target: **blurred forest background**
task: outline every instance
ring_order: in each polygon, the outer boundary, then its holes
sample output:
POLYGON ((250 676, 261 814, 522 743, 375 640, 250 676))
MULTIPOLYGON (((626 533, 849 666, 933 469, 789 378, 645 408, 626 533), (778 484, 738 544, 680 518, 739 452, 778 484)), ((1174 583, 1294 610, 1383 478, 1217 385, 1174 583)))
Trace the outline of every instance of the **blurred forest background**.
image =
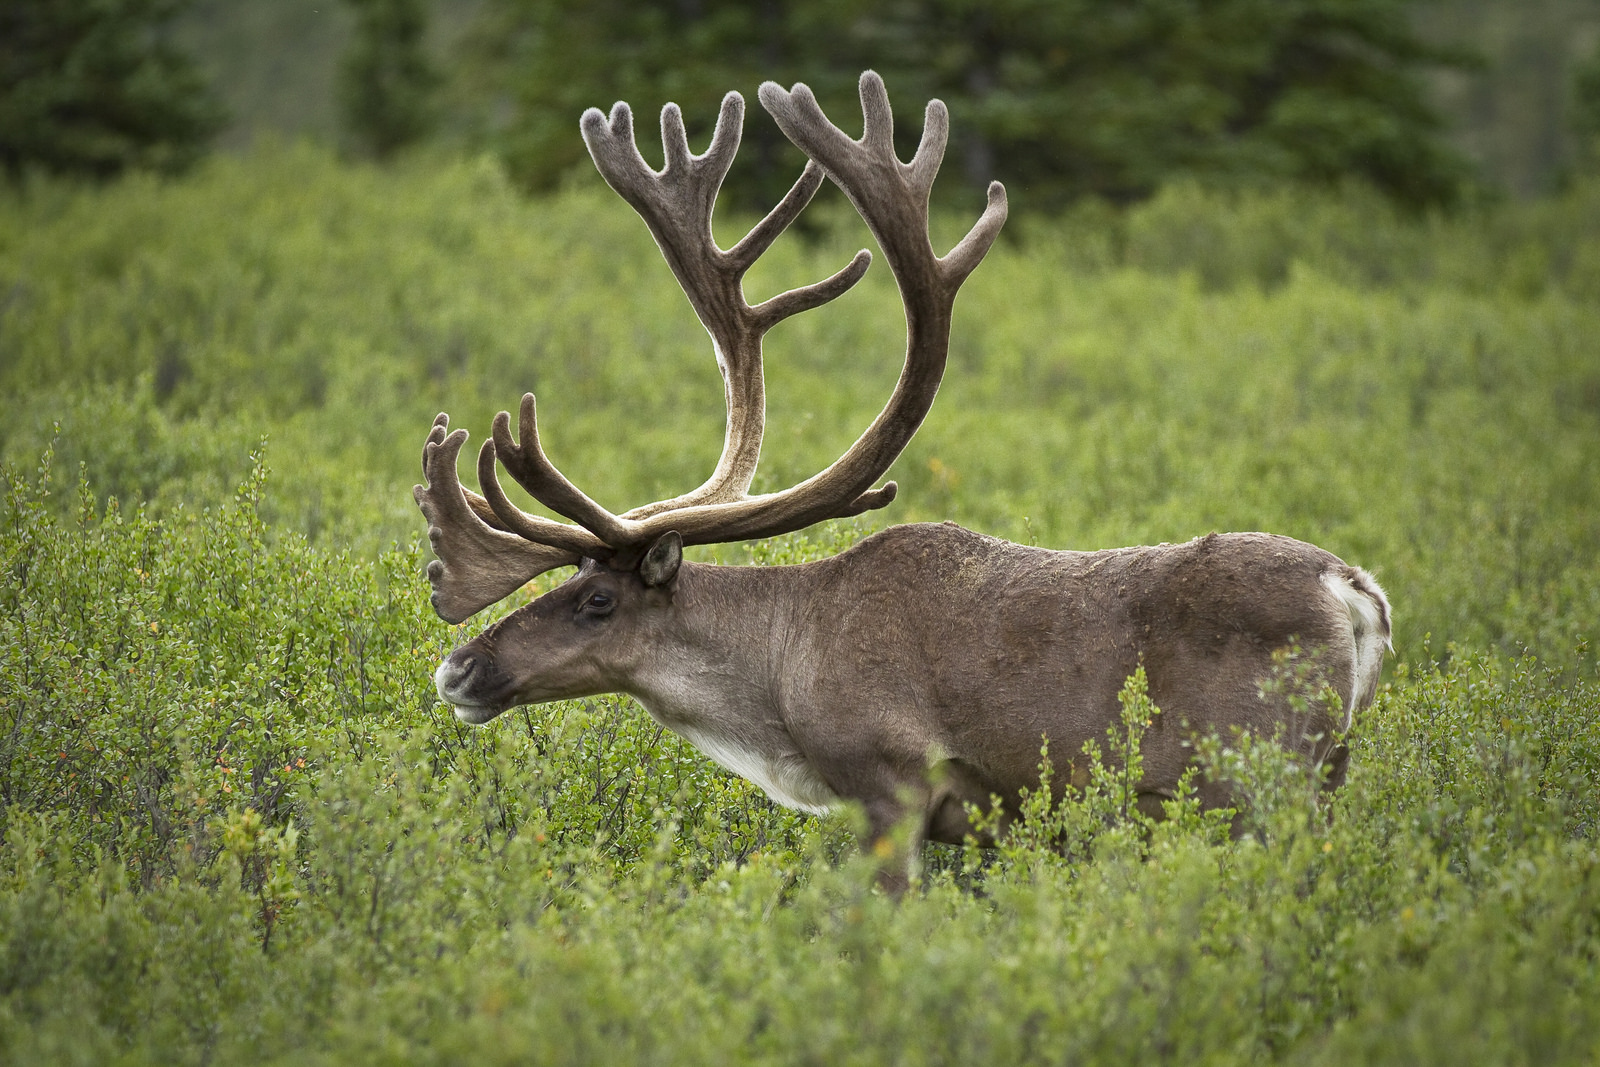
MULTIPOLYGON (((310 139, 374 157, 424 145, 497 153, 520 188, 549 191, 587 161, 574 130, 581 109, 625 98, 647 114, 669 98, 681 102, 692 129, 705 126, 726 88, 752 95, 760 79, 807 80, 826 105, 849 104, 856 73, 870 66, 882 71, 902 102, 944 97, 960 134, 942 196, 975 201, 990 176, 1007 181, 1017 210, 1055 209, 1089 196, 1120 204, 1142 200, 1173 178, 1228 185, 1363 179, 1409 207, 1427 207, 1485 193, 1529 197, 1556 191, 1590 163, 1600 119, 1600 4, 1590 0, 1221 0, 1208 3, 1083 0, 764 0, 760 4, 710 0, 110 0, 91 3, 8 0, 0 50, 0 153, 13 173, 27 159, 50 168, 111 173, 123 162, 181 167, 209 143, 237 151, 265 137, 310 139), (71 133, 76 147, 46 144, 71 133)), ((798 157, 758 114, 732 192, 744 208, 780 195, 798 157)))

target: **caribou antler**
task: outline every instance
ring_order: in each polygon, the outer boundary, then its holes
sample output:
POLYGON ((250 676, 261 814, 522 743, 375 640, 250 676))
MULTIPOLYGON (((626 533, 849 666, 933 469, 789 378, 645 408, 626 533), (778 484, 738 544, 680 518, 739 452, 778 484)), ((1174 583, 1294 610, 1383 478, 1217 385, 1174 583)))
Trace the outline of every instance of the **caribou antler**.
MULTIPOLYGON (((653 171, 637 150, 630 107, 618 101, 608 118, 597 109, 586 110, 579 124, 593 160, 608 184, 640 214, 711 339, 725 384, 727 422, 723 454, 708 480, 692 492, 636 508, 626 516, 633 520, 688 506, 742 499, 756 471, 764 430, 765 399, 761 341, 765 333, 784 319, 834 299, 858 282, 870 264, 871 254, 862 249, 843 269, 825 280, 784 293, 752 308, 741 291, 744 275, 810 201, 824 178, 821 169, 810 163, 781 202, 729 251, 716 245, 711 225, 716 196, 735 156, 741 137, 744 101, 738 92, 726 93, 708 151, 698 156, 691 154, 679 107, 668 103, 660 115, 665 164, 661 172, 653 171)), ((542 504, 584 525, 607 544, 616 544, 625 528, 568 481, 538 449, 532 395, 523 398, 520 433, 534 442, 530 450, 519 447, 509 434, 509 415, 495 420, 494 446, 507 471, 542 504)), ((485 483, 485 493, 503 524, 521 533, 532 517, 516 511, 497 489, 485 483)))
POLYGON ((593 160, 607 183, 642 216, 713 343, 725 384, 728 418, 724 449, 713 474, 701 487, 685 495, 639 507, 632 514, 642 516, 687 505, 738 498, 749 488, 759 459, 765 411, 761 337, 781 320, 836 298, 856 283, 870 265, 871 254, 862 249, 847 266, 826 280, 781 294, 752 309, 741 292, 743 276, 811 200, 823 179, 820 169, 810 163, 781 202, 728 252, 717 247, 712 232, 713 203, 740 144, 745 101, 736 91, 725 95, 710 145, 702 156, 691 155, 679 107, 669 103, 660 113, 665 162, 663 170, 655 173, 637 151, 628 104, 614 104, 609 120, 597 109, 586 110, 579 124, 593 160))
POLYGON ((635 148, 628 106, 617 103, 608 121, 596 108, 583 115, 582 130, 597 166, 610 185, 640 213, 712 339, 726 383, 728 426, 722 456, 710 479, 690 493, 614 515, 579 491, 549 460, 540 446, 533 395, 523 396, 516 440, 502 411, 478 459, 483 498, 460 488, 452 466, 465 434, 444 435, 445 422, 437 420, 423 459, 430 485, 415 490, 443 564, 430 565, 435 607, 449 619, 494 602, 484 597, 526 571, 526 578, 580 556, 631 555, 671 529, 689 545, 770 536, 884 506, 895 497, 895 482, 872 489, 916 432, 933 401, 945 365, 954 299, 962 282, 987 252, 1006 217, 1005 191, 998 181, 990 185, 988 207, 970 233, 943 259, 934 254, 927 236, 928 197, 945 148, 949 120, 942 101, 930 102, 921 144, 910 164, 901 164, 893 150, 891 112, 882 80, 869 70, 859 83, 866 128, 858 142, 828 122, 807 86, 762 85, 759 96, 782 130, 811 160, 782 202, 731 250, 723 251, 712 240, 710 223, 715 197, 737 148, 744 104, 736 92, 727 94, 710 147, 703 156, 690 155, 679 110, 670 104, 661 113, 666 166, 653 172, 635 148), (876 237, 897 280, 908 324, 905 366, 887 405, 851 448, 822 472, 780 493, 746 496, 759 456, 765 414, 760 337, 780 320, 839 296, 860 278, 871 258, 864 250, 835 276, 750 307, 743 298, 742 276, 813 196, 824 173, 843 189, 876 237), (495 478, 496 457, 536 500, 579 525, 572 526, 524 513, 508 500, 495 478), (518 537, 542 552, 508 548, 518 537), (463 524, 466 530, 445 530, 445 522, 463 524), (478 567, 492 577, 468 577, 478 567))
POLYGON ((578 562, 583 554, 549 546, 491 525, 494 516, 483 498, 462 489, 456 473, 456 459, 468 435, 464 429, 448 434, 448 415, 438 415, 422 450, 425 484, 414 487, 413 495, 427 522, 429 540, 437 558, 429 563, 427 571, 433 590, 431 601, 437 613, 449 622, 458 622, 511 594, 533 577, 548 570, 578 562))

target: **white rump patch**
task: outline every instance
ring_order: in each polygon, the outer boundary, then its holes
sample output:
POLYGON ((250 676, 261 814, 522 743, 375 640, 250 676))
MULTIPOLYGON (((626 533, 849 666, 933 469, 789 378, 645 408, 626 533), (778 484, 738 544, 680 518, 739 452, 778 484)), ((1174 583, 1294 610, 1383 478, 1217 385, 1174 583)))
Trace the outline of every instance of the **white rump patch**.
POLYGON ((722 767, 757 785, 775 802, 785 807, 817 815, 826 814, 838 798, 800 753, 790 753, 774 756, 744 746, 725 735, 681 725, 673 725, 674 729, 697 749, 722 767))
POLYGON ((1392 648, 1390 638, 1389 605, 1383 592, 1369 574, 1359 568, 1351 568, 1349 577, 1330 571, 1322 575, 1322 582, 1347 610, 1351 623, 1355 654, 1352 665, 1351 697, 1346 707, 1343 728, 1349 730, 1356 706, 1368 706, 1375 696, 1385 648, 1392 648))

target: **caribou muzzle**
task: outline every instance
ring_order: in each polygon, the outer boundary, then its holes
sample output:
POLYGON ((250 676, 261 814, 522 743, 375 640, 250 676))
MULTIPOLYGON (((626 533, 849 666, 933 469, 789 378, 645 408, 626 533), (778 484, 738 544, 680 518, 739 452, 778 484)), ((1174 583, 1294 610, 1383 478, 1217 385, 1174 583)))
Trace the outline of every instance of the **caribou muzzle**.
POLYGON ((477 652, 469 644, 453 652, 440 663, 434 678, 437 692, 442 701, 451 705, 458 719, 471 725, 480 725, 492 720, 516 702, 509 692, 510 680, 495 664, 492 659, 477 652))

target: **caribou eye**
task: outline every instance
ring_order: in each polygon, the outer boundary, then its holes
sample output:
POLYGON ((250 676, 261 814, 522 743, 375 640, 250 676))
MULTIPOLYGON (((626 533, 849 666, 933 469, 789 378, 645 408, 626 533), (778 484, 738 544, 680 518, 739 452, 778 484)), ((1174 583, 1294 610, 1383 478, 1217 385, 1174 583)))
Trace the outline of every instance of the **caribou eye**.
POLYGON ((603 591, 596 591, 590 595, 583 605, 584 610, 593 614, 607 614, 613 609, 615 601, 611 595, 603 591))

